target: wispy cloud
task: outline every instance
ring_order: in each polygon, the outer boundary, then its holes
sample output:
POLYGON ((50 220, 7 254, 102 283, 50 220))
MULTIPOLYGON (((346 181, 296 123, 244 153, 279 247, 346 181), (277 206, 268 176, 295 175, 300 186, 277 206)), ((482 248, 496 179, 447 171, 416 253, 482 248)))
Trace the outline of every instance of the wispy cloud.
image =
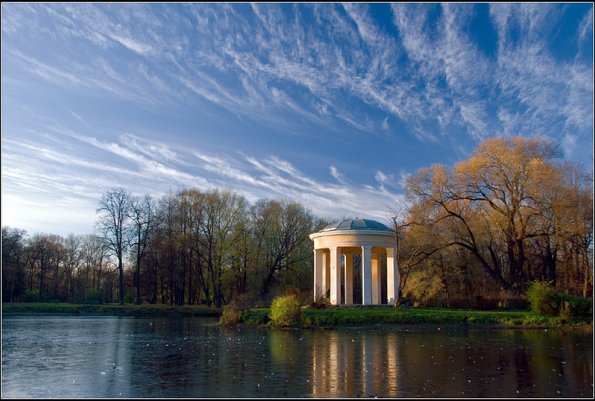
POLYGON ((148 55, 154 52, 153 48, 146 44, 139 42, 134 39, 121 36, 113 33, 109 35, 111 39, 119 43, 125 47, 133 51, 142 55, 148 55))
POLYGON ((344 184, 345 184, 345 180, 341 173, 338 170, 334 165, 331 165, 329 169, 330 171, 331 176, 333 176, 339 183, 344 184))
MULTIPOLYGON (((499 119, 498 108, 489 101, 494 98, 509 103, 512 110, 518 101, 527 108, 521 115, 529 121, 527 131, 537 129, 547 134, 558 109, 575 128, 579 122, 577 108, 592 96, 592 90, 584 89, 584 82, 592 77, 592 65, 566 64, 552 60, 543 38, 552 30, 551 21, 559 17, 555 6, 534 7, 530 4, 489 4, 490 16, 498 35, 498 55, 495 59, 483 54, 466 28, 474 17, 473 4, 393 4, 390 9, 399 36, 389 35, 372 16, 369 4, 307 5, 251 4, 249 9, 219 4, 187 4, 188 15, 176 13, 160 5, 140 4, 129 7, 78 4, 44 5, 41 9, 59 21, 59 35, 81 38, 102 49, 94 59, 94 70, 84 64, 69 70, 14 52, 23 61, 22 65, 41 78, 66 85, 96 87, 138 101, 174 104, 198 96, 230 111, 273 126, 295 131, 299 130, 298 120, 339 132, 344 124, 362 132, 390 131, 386 118, 378 119, 373 113, 379 110, 406 125, 419 141, 436 140, 441 137, 460 142, 462 129, 475 142, 495 133, 506 133, 511 125, 499 119), (107 61, 106 55, 116 43, 141 57, 117 65, 107 61), (559 82, 556 76, 572 77, 569 82, 559 82), (513 30, 520 30, 522 38, 511 37, 513 30), (315 18, 307 20, 302 17, 311 12, 315 18), (353 108, 354 101, 367 107, 353 108), (544 116, 552 116, 540 124, 544 116)), ((28 7, 23 7, 6 30, 23 29, 22 19, 39 17, 28 7)), ((577 32, 577 40, 581 43, 592 29, 592 9, 583 19, 577 32)))
POLYGON ((378 218, 387 206, 401 199, 405 178, 425 161, 464 158, 485 137, 497 135, 547 136, 559 140, 567 155, 582 156, 592 148, 593 115, 592 8, 587 11, 567 39, 569 56, 551 47, 569 6, 504 3, 478 4, 256 3, 252 4, 206 3, 161 4, 11 3, 2 5, 3 179, 14 199, 18 187, 31 193, 67 192, 69 174, 76 195, 97 194, 114 183, 125 184, 139 192, 163 193, 171 187, 226 188, 237 190, 252 200, 265 197, 292 197, 321 214, 361 215, 364 209, 378 218), (363 163, 352 150, 379 149, 363 163), (483 33, 493 31, 494 39, 484 40, 473 26, 481 24, 483 33), (19 100, 4 101, 5 92, 19 100), (419 158, 408 154, 422 148, 419 158), (291 146, 280 143, 290 137, 291 146))
MULTIPOLYGON (((503 133, 509 135, 517 134, 526 135, 550 135, 561 138, 578 128, 582 135, 591 135, 593 120, 593 74, 592 65, 584 65, 579 62, 572 64, 556 60, 548 50, 543 37, 551 29, 552 23, 558 16, 550 5, 541 8, 529 7, 525 5, 511 5, 501 6, 493 3, 490 7, 490 13, 497 27, 499 40, 497 78, 500 91, 501 107, 499 115, 503 133), (510 33, 515 30, 525 33, 518 39, 513 40, 510 33)), ((580 32, 587 27, 582 25, 580 32)))
POLYGON ((588 35, 593 35, 593 8, 591 8, 588 13, 584 16, 582 20, 578 31, 579 33, 579 44, 582 45, 588 35))
POLYGON ((185 188, 194 187, 204 190, 227 187, 239 192, 251 200, 267 198, 288 198, 299 201, 321 216, 360 215, 364 212, 373 217, 383 216, 387 207, 402 195, 390 192, 382 185, 389 177, 379 170, 375 177, 381 184, 377 189, 368 190, 356 184, 349 184, 333 165, 330 170, 337 182, 322 181, 304 174, 289 161, 274 155, 261 159, 248 155, 242 157, 201 153, 191 150, 173 151, 164 143, 139 138, 130 134, 121 134, 119 143, 101 141, 95 138, 69 132, 62 132, 89 146, 88 158, 83 159, 64 150, 21 141, 8 140, 5 145, 12 150, 10 157, 3 160, 3 181, 11 187, 19 186, 29 191, 51 193, 69 193, 79 197, 88 205, 98 200, 102 192, 116 185, 127 185, 142 190, 131 183, 143 180, 145 190, 153 194, 163 194, 172 188, 172 183, 178 183, 173 188, 185 188), (100 162, 102 158, 97 149, 111 153, 110 163, 100 162), (203 163, 178 164, 176 160, 190 160, 193 158, 203 163), (40 166, 49 161, 54 166, 48 171, 42 171, 40 166), (77 176, 72 176, 70 172, 74 168, 78 170, 77 176), (125 167, 120 166, 122 162, 133 162, 125 167), (370 200, 369 191, 375 194, 370 200), (115 183, 113 177, 120 177, 115 183))

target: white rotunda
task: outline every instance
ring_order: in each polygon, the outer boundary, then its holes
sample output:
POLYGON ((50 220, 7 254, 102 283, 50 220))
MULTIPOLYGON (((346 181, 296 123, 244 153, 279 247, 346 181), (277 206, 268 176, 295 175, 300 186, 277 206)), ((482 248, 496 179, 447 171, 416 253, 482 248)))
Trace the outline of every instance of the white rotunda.
POLYGON ((397 266, 395 232, 383 224, 373 220, 355 218, 343 220, 332 224, 318 232, 310 234, 310 238, 314 243, 314 299, 328 295, 331 305, 349 305, 353 304, 354 285, 361 285, 361 297, 363 305, 377 305, 385 303, 394 306, 398 298, 399 274, 397 266), (361 280, 355 281, 353 259, 354 255, 361 255, 361 280), (386 281, 386 302, 382 299, 381 294, 384 287, 382 283, 384 277, 386 281), (386 259, 386 274, 380 267, 386 259))

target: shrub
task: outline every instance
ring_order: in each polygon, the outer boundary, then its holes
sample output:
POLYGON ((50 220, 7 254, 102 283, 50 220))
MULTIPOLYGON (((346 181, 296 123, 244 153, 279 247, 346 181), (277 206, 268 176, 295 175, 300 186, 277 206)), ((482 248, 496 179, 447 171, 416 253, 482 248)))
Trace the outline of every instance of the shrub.
POLYGON ((245 324, 252 325, 261 325, 269 323, 270 319, 268 309, 264 309, 258 308, 260 309, 251 309, 241 312, 240 317, 240 321, 245 324))
POLYGON ((39 302, 39 292, 36 290, 32 290, 34 291, 26 291, 21 297, 21 301, 24 302, 39 302))
POLYGON ((542 281, 532 281, 527 290, 526 294, 533 312, 541 314, 549 314, 551 315, 558 314, 560 302, 560 295, 555 290, 550 282, 542 281))
POLYGON ((295 295, 285 295, 287 296, 276 297, 271 304, 270 313, 270 319, 272 324, 276 326, 286 327, 298 325, 300 321, 301 313, 301 306, 298 297, 295 295))
POLYGON ((561 300, 560 305, 560 317, 565 320, 575 317, 589 317, 592 315, 592 311, 593 303, 592 299, 564 294, 560 296, 561 300))
POLYGON ((324 296, 318 293, 314 300, 310 305, 312 308, 317 309, 324 309, 330 306, 330 302, 329 298, 324 296))
POLYGON ((240 321, 240 310, 235 302, 231 302, 223 307, 219 322, 220 325, 229 327, 237 325, 240 321))
POLYGON ((133 293, 127 293, 124 297, 124 303, 126 304, 130 304, 134 303, 134 300, 135 298, 133 293))
POLYGON ((104 301, 103 293, 101 291, 97 290, 90 290, 86 292, 84 299, 84 303, 87 304, 102 304, 104 301))

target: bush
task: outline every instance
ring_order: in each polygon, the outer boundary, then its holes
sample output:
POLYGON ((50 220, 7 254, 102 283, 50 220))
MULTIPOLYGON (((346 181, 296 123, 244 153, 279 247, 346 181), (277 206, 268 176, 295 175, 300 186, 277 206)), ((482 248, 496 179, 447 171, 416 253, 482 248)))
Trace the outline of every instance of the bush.
POLYGON ((317 296, 314 301, 310 304, 311 307, 315 309, 324 309, 330 306, 330 301, 328 297, 320 296, 322 295, 317 295, 317 296))
POLYGON ((229 327, 238 325, 240 321, 240 310, 234 301, 222 307, 223 309, 219 321, 220 325, 229 327))
POLYGON ((270 313, 270 320, 273 325, 283 327, 295 326, 299 324, 301 315, 301 306, 298 297, 295 295, 285 295, 287 296, 276 297, 271 304, 270 313))
POLYGON ((529 286, 526 293, 528 299, 532 310, 534 313, 543 314, 548 314, 553 315, 558 314, 560 305, 560 295, 555 290, 550 282, 542 281, 532 281, 529 286))
POLYGON ((104 301, 103 293, 101 291, 97 290, 90 290, 85 293, 84 303, 87 304, 102 304, 104 301))
POLYGON ((133 293, 127 293, 124 297, 124 303, 127 304, 133 304, 135 299, 135 297, 133 293))
POLYGON ((258 308, 256 309, 251 309, 241 312, 240 317, 240 322, 249 325, 264 325, 270 323, 269 309, 258 308))
POLYGON ((592 311, 593 303, 592 299, 564 294, 560 296, 561 300, 560 305, 560 317, 565 320, 576 317, 588 317, 592 316, 592 311))
POLYGON ((34 291, 26 291, 20 298, 22 302, 39 302, 39 292, 36 290, 32 290, 34 291))

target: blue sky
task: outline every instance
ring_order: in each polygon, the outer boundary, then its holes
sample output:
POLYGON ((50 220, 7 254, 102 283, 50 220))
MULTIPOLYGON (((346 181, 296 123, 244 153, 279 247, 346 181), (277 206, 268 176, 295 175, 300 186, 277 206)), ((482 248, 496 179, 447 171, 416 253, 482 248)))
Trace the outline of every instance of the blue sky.
POLYGON ((435 162, 451 165, 468 157, 479 142, 493 136, 547 137, 558 141, 566 159, 580 163, 592 173, 593 153, 593 4, 483 3, 478 4, 368 3, 239 3, 2 3, 2 162, 2 225, 61 235, 92 233, 100 195, 116 185, 158 198, 169 191, 193 187, 203 190, 226 188, 242 194, 249 200, 285 198, 300 201, 315 214, 326 218, 357 217, 386 221, 388 208, 396 208, 404 199, 404 178, 435 162))

